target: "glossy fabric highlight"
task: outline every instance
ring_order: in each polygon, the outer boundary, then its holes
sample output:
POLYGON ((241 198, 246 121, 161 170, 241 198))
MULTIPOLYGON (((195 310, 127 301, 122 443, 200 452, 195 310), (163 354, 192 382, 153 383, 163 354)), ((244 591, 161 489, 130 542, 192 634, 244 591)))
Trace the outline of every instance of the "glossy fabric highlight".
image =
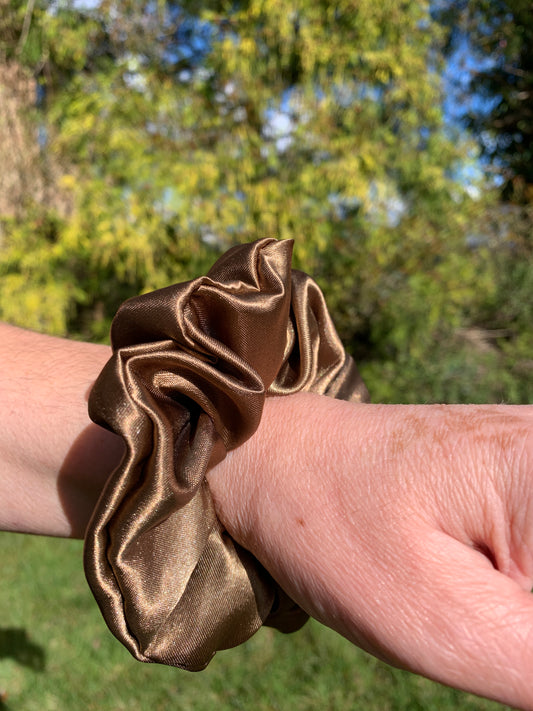
POLYGON ((137 659, 197 670, 204 668, 217 650, 234 646, 248 639, 264 623, 287 632, 300 628, 308 616, 287 597, 257 560, 230 538, 217 519, 204 474, 227 454, 253 435, 259 424, 265 398, 305 390, 354 401, 367 400, 367 392, 351 358, 345 354, 317 285, 305 274, 291 270, 292 242, 267 239, 233 248, 220 258, 206 276, 128 300, 118 311, 111 329, 113 355, 95 383, 89 401, 90 418, 125 438, 126 454, 103 490, 85 537, 85 573, 109 627, 137 659))

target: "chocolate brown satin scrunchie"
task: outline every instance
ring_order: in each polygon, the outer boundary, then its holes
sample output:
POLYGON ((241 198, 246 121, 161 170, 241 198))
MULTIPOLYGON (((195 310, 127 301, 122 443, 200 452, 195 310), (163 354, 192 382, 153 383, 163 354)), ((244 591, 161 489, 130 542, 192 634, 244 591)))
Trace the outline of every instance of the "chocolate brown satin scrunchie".
POLYGON ((105 486, 85 536, 85 573, 109 627, 137 659, 197 670, 204 668, 217 650, 235 646, 249 638, 264 623, 289 632, 303 625, 308 616, 285 595, 258 561, 230 538, 217 519, 205 477, 207 470, 254 434, 258 426, 266 396, 279 396, 306 390, 354 401, 366 400, 366 390, 351 358, 346 355, 331 321, 319 288, 306 274, 291 270, 292 241, 265 240, 233 248, 220 258, 206 276, 128 300, 119 308, 111 330, 113 354, 93 387, 89 404, 91 419, 125 438, 126 455, 105 486))

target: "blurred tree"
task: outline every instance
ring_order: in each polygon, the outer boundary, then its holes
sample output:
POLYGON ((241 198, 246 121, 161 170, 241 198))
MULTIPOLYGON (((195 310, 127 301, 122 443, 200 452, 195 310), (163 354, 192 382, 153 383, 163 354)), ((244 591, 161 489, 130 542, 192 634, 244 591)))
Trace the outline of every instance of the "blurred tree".
POLYGON ((477 323, 485 333, 498 333, 499 352, 505 354, 502 378, 508 378, 510 373, 524 384, 525 400, 530 401, 533 394, 531 385, 533 365, 530 355, 533 350, 532 310, 533 272, 533 93, 533 17, 531 2, 527 0, 454 0, 433 3, 434 15, 447 29, 446 51, 454 71, 454 104, 461 107, 457 117, 475 136, 481 148, 483 159, 480 164, 499 194, 499 200, 480 213, 476 222, 477 239, 489 244, 494 276, 494 288, 490 297, 486 298, 476 316, 477 323))
POLYGON ((463 63, 458 69, 456 86, 457 100, 462 103, 465 123, 477 135, 485 155, 491 161, 491 169, 502 176, 504 196, 520 202, 531 202, 533 198, 533 51, 533 14, 530 0, 455 0, 451 2, 436 3, 435 14, 449 29, 447 48, 448 53, 458 53, 462 47, 463 63))
POLYGON ((34 73, 41 87, 40 112, 44 150, 62 168, 54 190, 64 196, 61 209, 39 200, 29 200, 24 218, 4 217, 0 269, 0 318, 79 337, 104 340, 115 308, 127 296, 194 276, 228 245, 266 235, 296 239, 295 264, 315 275, 325 291, 343 339, 356 356, 367 360, 366 374, 379 399, 477 399, 506 397, 501 385, 469 377, 456 388, 457 367, 448 368, 437 387, 420 383, 428 362, 438 362, 474 321, 487 299, 494 299, 494 266, 487 246, 469 247, 472 218, 483 203, 461 176, 476 159, 475 146, 443 126, 441 74, 443 31, 430 17, 428 2, 344 0, 334 3, 316 0, 179 3, 106 0, 85 10, 80 3, 10 0, 3 26, 5 62, 15 59, 34 73))

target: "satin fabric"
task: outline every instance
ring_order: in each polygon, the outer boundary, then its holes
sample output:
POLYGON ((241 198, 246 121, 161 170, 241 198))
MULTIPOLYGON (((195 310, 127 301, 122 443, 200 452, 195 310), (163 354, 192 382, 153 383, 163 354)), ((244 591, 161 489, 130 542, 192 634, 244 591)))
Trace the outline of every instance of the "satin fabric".
POLYGON ((264 240, 232 248, 218 260, 206 276, 128 300, 121 306, 113 322, 111 334, 113 354, 92 389, 89 402, 90 418, 125 438, 126 453, 101 494, 86 535, 84 561, 87 578, 110 629, 139 660, 158 662, 196 671, 205 667, 217 650, 234 646, 248 639, 263 623, 290 632, 300 627, 308 617, 283 592, 255 558, 231 539, 216 517, 205 474, 231 450, 253 435, 259 424, 265 398, 307 390, 353 401, 367 400, 367 392, 351 358, 346 355, 329 316, 320 289, 306 274, 291 270, 292 241, 264 240))

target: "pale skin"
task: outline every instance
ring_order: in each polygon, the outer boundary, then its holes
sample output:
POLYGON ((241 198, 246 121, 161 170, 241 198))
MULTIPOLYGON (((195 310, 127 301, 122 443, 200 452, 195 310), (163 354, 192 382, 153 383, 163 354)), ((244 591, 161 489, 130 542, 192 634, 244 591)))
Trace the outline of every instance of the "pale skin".
MULTIPOLYGON (((232 536, 256 555, 289 594, 313 616, 382 659, 437 680, 524 709, 533 709, 533 444, 533 406, 436 406, 354 405, 314 395, 304 394, 268 400, 258 433, 208 474, 218 514, 232 536)), ((111 352, 107 347, 56 339, 0 324, 0 529, 81 538, 103 483, 122 455, 122 440, 91 423, 86 412, 88 391, 111 352)))

